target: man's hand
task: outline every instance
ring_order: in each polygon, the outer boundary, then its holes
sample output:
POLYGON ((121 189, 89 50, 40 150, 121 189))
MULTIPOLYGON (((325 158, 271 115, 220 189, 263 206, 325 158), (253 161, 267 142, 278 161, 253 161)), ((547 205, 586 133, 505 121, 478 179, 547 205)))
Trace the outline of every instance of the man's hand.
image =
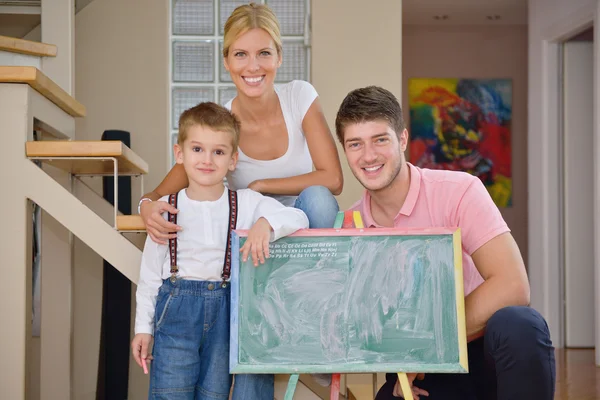
MULTIPOLYGON (((424 390, 413 385, 415 379, 421 380, 425 378, 423 373, 415 374, 417 373, 407 373, 408 380, 411 387, 412 393, 414 400, 419 400, 421 396, 427 396, 430 394, 424 390)), ((403 394, 399 379, 397 379, 394 388, 393 392, 393 396, 398 397, 404 398, 404 394, 403 394)))
POLYGON ((269 258, 269 243, 271 232, 271 225, 265 218, 261 217, 256 222, 249 231, 246 241, 240 250, 242 254, 242 261, 246 263, 249 253, 251 254, 254 266, 258 266, 258 262, 264 265, 265 258, 269 258))

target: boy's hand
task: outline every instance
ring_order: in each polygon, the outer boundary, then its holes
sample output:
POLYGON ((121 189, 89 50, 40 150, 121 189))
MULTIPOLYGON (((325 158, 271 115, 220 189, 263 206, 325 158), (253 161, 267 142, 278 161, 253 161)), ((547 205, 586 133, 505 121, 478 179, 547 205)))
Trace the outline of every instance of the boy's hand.
POLYGON ((144 373, 147 374, 147 370, 146 361, 150 361, 153 359, 152 355, 149 355, 148 352, 149 347, 152 340, 152 335, 143 333, 135 334, 131 344, 133 357, 136 362, 140 367, 144 369, 144 373))
POLYGON ((246 263, 249 251, 251 254, 254 266, 258 266, 258 261, 262 264, 265 262, 265 258, 269 258, 269 241, 271 233, 271 227, 269 223, 265 218, 261 217, 256 222, 249 231, 246 241, 240 250, 242 254, 242 261, 246 263))

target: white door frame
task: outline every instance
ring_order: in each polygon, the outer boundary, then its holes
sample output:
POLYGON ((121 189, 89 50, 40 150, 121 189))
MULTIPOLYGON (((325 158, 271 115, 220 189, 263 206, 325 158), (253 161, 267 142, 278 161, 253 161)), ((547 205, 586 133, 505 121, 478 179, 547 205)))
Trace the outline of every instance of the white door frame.
POLYGON ((593 42, 588 40, 583 41, 575 40, 562 43, 563 75, 562 106, 564 113, 561 145, 563 152, 562 169, 563 185, 561 189, 563 206, 562 225, 560 231, 564 233, 562 242, 564 246, 563 259, 564 319, 565 347, 595 347, 594 331, 594 236, 593 205, 594 189, 593 118, 593 85, 589 85, 593 78, 593 42))
MULTIPOLYGON (((540 134, 531 137, 528 146, 528 178, 530 183, 529 204, 529 243, 534 245, 529 248, 529 271, 531 279, 532 305, 546 317, 550 328, 553 342, 556 347, 564 347, 562 282, 561 275, 562 262, 560 258, 562 245, 559 231, 560 196, 560 179, 562 175, 559 164, 559 148, 561 104, 559 97, 560 61, 559 53, 560 42, 594 25, 594 37, 594 109, 597 110, 600 91, 600 65, 599 61, 600 25, 600 11, 595 1, 593 4, 567 16, 558 23, 541 33, 541 37, 529 38, 540 42, 530 42, 530 46, 539 46, 542 50, 543 57, 540 71, 530 71, 530 78, 540 73, 543 78, 542 86, 530 85, 531 90, 541 90, 541 104, 532 105, 530 97, 530 108, 541 109, 541 120, 536 120, 535 116, 529 118, 529 131, 539 130, 540 134)), ((595 242, 598 243, 600 236, 600 117, 594 112, 594 228, 595 242)), ((595 324, 596 364, 600 366, 600 246, 595 246, 595 324)))
MULTIPOLYGON (((596 365, 600 366, 600 246, 597 245, 600 238, 600 118, 596 111, 594 114, 594 131, 593 135, 594 157, 594 239, 596 246, 594 246, 594 259, 595 263, 594 267, 595 285, 594 301, 595 307, 595 359, 596 365)), ((600 22, 600 7, 596 7, 594 14, 594 98, 594 109, 595 111, 600 103, 600 22)))

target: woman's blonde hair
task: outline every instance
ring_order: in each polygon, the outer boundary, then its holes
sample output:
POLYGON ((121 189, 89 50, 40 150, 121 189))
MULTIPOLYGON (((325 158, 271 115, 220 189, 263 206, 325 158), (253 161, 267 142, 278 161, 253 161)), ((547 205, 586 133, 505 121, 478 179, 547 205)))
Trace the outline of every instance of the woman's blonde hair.
POLYGON ((229 48, 236 39, 243 34, 252 29, 259 28, 267 32, 271 37, 275 45, 278 55, 282 55, 282 43, 279 23, 273 11, 267 5, 252 3, 238 6, 232 13, 227 20, 224 27, 223 56, 227 57, 229 52, 229 48))

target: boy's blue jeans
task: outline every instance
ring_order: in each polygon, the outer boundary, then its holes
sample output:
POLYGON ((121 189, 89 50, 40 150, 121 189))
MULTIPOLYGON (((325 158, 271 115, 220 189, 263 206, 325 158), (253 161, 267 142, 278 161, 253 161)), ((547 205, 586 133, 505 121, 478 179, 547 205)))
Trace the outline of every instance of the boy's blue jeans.
MULTIPOLYGON (((320 186, 312 186, 303 190, 296 200, 295 207, 301 210, 307 215, 310 228, 332 228, 339 210, 339 206, 334 196, 326 187, 320 186)), ((232 400, 274 400, 274 375, 268 374, 243 374, 241 375, 235 375, 235 380, 232 400)))
POLYGON ((219 282, 178 280, 173 284, 167 279, 163 283, 157 296, 153 355, 154 359, 151 364, 149 399, 156 400, 175 400, 228 399, 232 380, 229 370, 229 334, 230 292, 229 283, 224 289, 219 282))

